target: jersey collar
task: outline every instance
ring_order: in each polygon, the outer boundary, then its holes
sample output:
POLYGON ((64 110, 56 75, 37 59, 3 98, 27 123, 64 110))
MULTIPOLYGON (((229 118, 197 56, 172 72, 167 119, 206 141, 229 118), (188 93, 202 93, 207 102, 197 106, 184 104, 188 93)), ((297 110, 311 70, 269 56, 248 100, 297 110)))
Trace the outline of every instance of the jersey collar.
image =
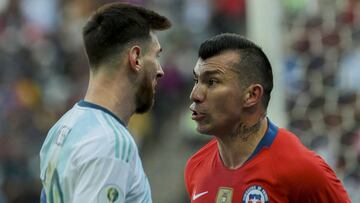
POLYGON ((77 104, 82 107, 86 107, 100 110, 106 113, 111 115, 114 118, 122 125, 125 127, 126 127, 125 123, 122 120, 109 110, 99 105, 89 102, 88 102, 84 100, 80 100, 77 104))
POLYGON ((266 147, 269 148, 272 144, 276 136, 278 131, 278 127, 273 124, 269 119, 267 119, 268 123, 268 128, 265 134, 259 143, 254 151, 248 159, 247 161, 251 160, 254 157, 264 148, 266 147))

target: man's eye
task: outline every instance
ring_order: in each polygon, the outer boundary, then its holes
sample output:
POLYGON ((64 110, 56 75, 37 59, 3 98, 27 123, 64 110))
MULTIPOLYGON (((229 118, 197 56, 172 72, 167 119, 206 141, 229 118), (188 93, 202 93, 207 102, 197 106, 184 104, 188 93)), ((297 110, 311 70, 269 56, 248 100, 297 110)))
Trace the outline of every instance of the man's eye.
POLYGON ((214 85, 217 81, 214 79, 209 79, 208 81, 208 85, 214 85))
POLYGON ((198 79, 197 78, 193 78, 194 83, 197 84, 198 83, 198 79))

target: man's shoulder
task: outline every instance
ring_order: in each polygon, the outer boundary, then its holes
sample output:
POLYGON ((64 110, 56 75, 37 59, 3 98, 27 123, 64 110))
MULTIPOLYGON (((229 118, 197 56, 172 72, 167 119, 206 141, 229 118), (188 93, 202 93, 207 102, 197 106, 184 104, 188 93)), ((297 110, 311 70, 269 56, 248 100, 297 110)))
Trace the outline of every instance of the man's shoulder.
MULTIPOLYGON (((86 162, 86 160, 97 159, 111 159, 121 161, 128 163, 132 159, 133 155, 137 153, 137 148, 129 132, 125 129, 117 126, 112 127, 107 125, 101 124, 97 124, 92 126, 90 131, 85 132, 83 138, 77 142, 72 146, 77 158, 82 162, 86 162)), ((75 135, 83 132, 79 131, 83 128, 78 128, 76 133, 74 130, 75 135)))
POLYGON ((318 155, 313 151, 309 149, 303 145, 298 137, 292 133, 284 129, 280 129, 277 139, 274 143, 274 147, 272 156, 276 163, 276 170, 279 175, 286 178, 299 181, 303 183, 306 182, 311 183, 312 181, 315 185, 317 181, 323 181, 326 177, 328 172, 333 173, 327 163, 318 155))
POLYGON ((72 163, 76 165, 80 165, 88 161, 98 159, 107 159, 122 160, 128 163, 132 155, 137 149, 135 144, 130 134, 126 128, 110 115, 98 110, 89 108, 83 108, 75 106, 75 107, 66 113, 59 121, 56 125, 59 128, 65 127, 69 129, 69 134, 64 143, 63 152, 69 154, 72 160, 72 163))
POLYGON ((291 152, 297 153, 308 152, 309 150, 308 148, 303 145, 301 141, 296 135, 289 131, 283 128, 279 128, 276 138, 272 146, 272 150, 277 152, 281 155, 286 156, 291 158, 293 154, 291 152))
POLYGON ((214 138, 204 146, 197 151, 196 153, 189 158, 186 165, 186 169, 187 171, 190 170, 195 167, 199 166, 199 164, 201 164, 210 159, 212 154, 216 153, 217 149, 217 142, 215 138, 214 138))

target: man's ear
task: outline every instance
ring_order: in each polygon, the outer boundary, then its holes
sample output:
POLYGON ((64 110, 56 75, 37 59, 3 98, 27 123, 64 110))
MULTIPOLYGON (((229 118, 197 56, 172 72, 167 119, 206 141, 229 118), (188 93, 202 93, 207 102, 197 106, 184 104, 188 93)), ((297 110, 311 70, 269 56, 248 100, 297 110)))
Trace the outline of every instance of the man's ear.
POLYGON ((260 102, 261 102, 263 96, 264 90, 262 86, 263 85, 258 84, 255 84, 251 85, 246 89, 244 97, 244 107, 251 107, 255 105, 260 102))
POLYGON ((138 46, 132 46, 129 51, 128 54, 128 58, 131 69, 137 72, 141 69, 141 61, 140 57, 141 53, 141 48, 138 46))

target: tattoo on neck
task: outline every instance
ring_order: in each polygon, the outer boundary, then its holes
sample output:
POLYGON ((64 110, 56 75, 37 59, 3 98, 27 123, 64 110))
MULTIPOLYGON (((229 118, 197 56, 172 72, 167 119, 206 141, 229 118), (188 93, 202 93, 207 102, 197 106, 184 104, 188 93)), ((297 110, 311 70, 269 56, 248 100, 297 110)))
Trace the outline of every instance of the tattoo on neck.
POLYGON ((261 121, 259 121, 254 124, 255 125, 249 126, 248 126, 244 123, 239 123, 238 127, 236 128, 236 132, 235 136, 240 136, 240 137, 243 141, 247 141, 249 137, 260 129, 260 125, 261 121))

